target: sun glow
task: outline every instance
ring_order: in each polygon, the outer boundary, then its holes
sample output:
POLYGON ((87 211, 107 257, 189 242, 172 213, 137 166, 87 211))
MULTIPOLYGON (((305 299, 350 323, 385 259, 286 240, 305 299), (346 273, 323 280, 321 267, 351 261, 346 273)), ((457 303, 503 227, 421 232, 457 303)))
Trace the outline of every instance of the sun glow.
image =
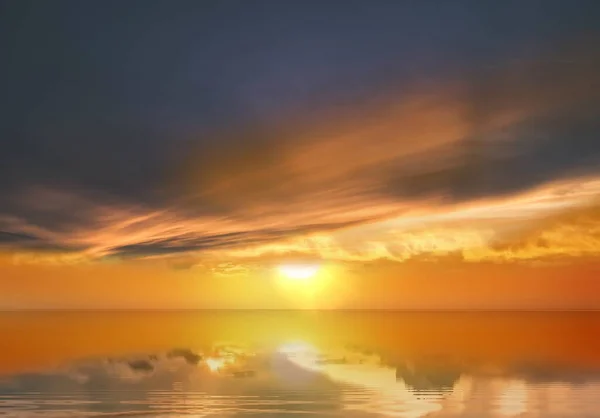
POLYGON ((225 365, 225 363, 224 359, 220 358, 211 357, 207 359, 206 360, 206 364, 209 369, 213 372, 217 372, 221 370, 225 365))
POLYGON ((281 275, 288 279, 295 280, 306 280, 311 278, 315 276, 319 269, 319 265, 295 265, 287 264, 279 266, 278 270, 281 275))
POLYGON ((296 309, 329 309, 338 306, 341 301, 348 297, 350 289, 342 280, 336 280, 344 273, 344 269, 331 264, 308 262, 309 263, 279 264, 274 270, 273 283, 278 289, 281 296, 286 298, 288 303, 296 309))

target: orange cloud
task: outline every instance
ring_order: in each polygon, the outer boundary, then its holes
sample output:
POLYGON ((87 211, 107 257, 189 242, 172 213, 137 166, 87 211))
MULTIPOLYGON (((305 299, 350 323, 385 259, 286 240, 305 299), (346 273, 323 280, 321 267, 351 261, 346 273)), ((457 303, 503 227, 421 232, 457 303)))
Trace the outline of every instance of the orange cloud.
POLYGON ((468 205, 448 206, 417 216, 400 216, 330 232, 303 236, 280 242, 237 249, 225 250, 214 256, 235 258, 274 257, 284 258, 290 254, 297 254, 326 260, 351 261, 372 261, 377 260, 406 261, 412 259, 432 259, 458 256, 468 262, 536 260, 552 257, 592 257, 600 254, 600 218, 595 205, 590 207, 598 191, 599 181, 592 180, 587 183, 578 183, 580 189, 566 195, 556 192, 565 188, 564 184, 544 187, 540 190, 510 199, 468 205))
POLYGON ((0 214, 0 245, 16 253, 15 263, 67 263, 111 259, 189 257, 214 266, 225 259, 242 266, 246 259, 296 254, 332 260, 368 261, 379 259, 404 261, 420 257, 442 257, 459 255, 466 261, 504 261, 566 256, 594 256, 598 247, 595 226, 539 223, 548 217, 586 205, 600 194, 599 152, 595 143, 599 131, 597 109, 600 92, 589 88, 589 80, 594 77, 600 61, 596 50, 569 49, 476 71, 471 77, 417 85, 410 91, 381 94, 363 104, 333 111, 316 112, 317 116, 296 115, 285 122, 215 134, 209 141, 181 141, 182 155, 172 170, 173 177, 164 183, 157 203, 119 199, 98 192, 37 186, 23 189, 12 200, 13 212, 0 214))

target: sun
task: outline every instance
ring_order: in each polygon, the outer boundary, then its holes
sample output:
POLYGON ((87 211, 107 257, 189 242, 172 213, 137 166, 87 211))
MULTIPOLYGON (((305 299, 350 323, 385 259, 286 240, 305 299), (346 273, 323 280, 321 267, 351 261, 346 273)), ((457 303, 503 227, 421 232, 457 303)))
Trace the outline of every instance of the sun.
POLYGON ((278 267, 279 273, 284 277, 291 280, 307 280, 313 278, 317 273, 319 269, 319 265, 309 264, 285 264, 278 267))
POLYGON ((294 261, 276 264, 273 269, 275 274, 273 284, 275 284, 282 295, 292 307, 300 309, 315 309, 332 307, 336 303, 341 293, 338 285, 340 281, 335 279, 339 274, 340 270, 330 263, 312 261, 294 261))

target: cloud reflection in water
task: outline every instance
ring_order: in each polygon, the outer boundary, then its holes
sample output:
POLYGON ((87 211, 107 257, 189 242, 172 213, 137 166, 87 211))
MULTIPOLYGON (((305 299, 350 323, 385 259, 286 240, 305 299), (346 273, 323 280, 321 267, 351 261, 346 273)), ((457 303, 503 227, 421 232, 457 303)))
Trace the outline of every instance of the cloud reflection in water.
MULTIPOLYGON (((21 314, 2 319, 23 330, 22 341, 27 334, 36 341, 11 352, 9 342, 2 347, 4 369, 0 375, 0 415, 4 418, 43 418, 128 416, 177 417, 194 416, 213 417, 272 416, 277 418, 304 415, 361 418, 389 417, 408 418, 493 417, 562 418, 599 417, 600 369, 593 340, 587 346, 569 345, 571 354, 567 355, 565 340, 554 340, 555 330, 593 330, 600 317, 595 314, 504 314, 495 317, 460 314, 433 315, 383 314, 361 313, 360 320, 353 314, 297 314, 275 312, 271 313, 199 314, 146 314, 133 319, 131 314, 76 315, 77 329, 101 344, 119 325, 151 322, 155 340, 143 342, 149 349, 145 352, 138 348, 89 346, 94 352, 86 352, 75 332, 53 347, 49 334, 35 333, 21 314), (479 344, 479 351, 468 352, 469 346, 453 345, 444 332, 461 323, 463 340, 496 341, 495 345, 479 344), (48 355, 54 349, 60 360, 33 367, 36 356, 48 355), (535 340, 516 339, 521 333, 537 333, 535 340), (79 349, 64 357, 67 341, 79 349), (388 334, 377 334, 382 323, 387 325, 388 334), (15 364, 30 364, 29 368, 15 369, 15 364), (394 330, 398 338, 388 339, 389 330, 394 330), (348 325, 353 326, 347 335, 340 331, 348 325), (17 363, 27 355, 30 363, 17 363), (408 335, 411 326, 420 331, 408 335), (246 327, 233 327, 238 321, 246 327), (185 329, 181 334, 170 332, 185 329), (328 325, 320 330, 319 323, 328 325)), ((74 329, 68 322, 73 313, 53 316, 57 332, 74 329)))

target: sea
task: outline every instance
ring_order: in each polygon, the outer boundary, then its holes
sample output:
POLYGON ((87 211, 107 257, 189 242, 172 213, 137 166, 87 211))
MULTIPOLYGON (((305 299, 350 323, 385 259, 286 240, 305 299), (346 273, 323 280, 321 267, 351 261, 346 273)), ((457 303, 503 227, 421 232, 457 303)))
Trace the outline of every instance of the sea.
POLYGON ((600 417, 600 312, 422 312, 358 311, 147 311, 89 312, 56 311, 50 312, 0 312, 0 418, 112 417, 272 417, 407 418, 430 417, 544 417, 567 418, 600 417))

